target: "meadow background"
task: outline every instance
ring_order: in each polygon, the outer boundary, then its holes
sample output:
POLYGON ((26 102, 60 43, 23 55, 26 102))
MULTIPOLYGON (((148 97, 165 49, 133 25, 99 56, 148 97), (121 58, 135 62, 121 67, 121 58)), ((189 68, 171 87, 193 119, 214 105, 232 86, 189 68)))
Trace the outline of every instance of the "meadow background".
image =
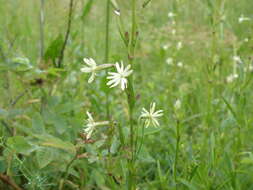
MULTIPOLYGON (((141 190, 253 190, 253 93, 252 89, 253 65, 253 1, 246 0, 152 0, 143 8, 144 0, 138 0, 136 5, 138 38, 135 50, 135 58, 132 68, 134 72, 133 81, 136 98, 136 103, 134 115, 136 124, 143 106, 148 108, 151 102, 156 102, 158 108, 165 111, 160 120, 160 127, 156 128, 151 126, 144 130, 143 145, 136 160, 135 189, 128 185, 129 134, 128 105, 125 93, 118 88, 109 89, 106 85, 106 72, 101 72, 93 83, 88 84, 89 75, 81 72, 84 57, 92 57, 99 65, 106 62, 106 0, 74 0, 71 27, 61 68, 56 66, 66 33, 69 16, 69 0, 44 0, 44 9, 40 7, 42 1, 24 0, 0 0, 0 144, 0 189, 6 190, 14 188, 18 189, 39 190, 59 189, 104 190, 118 189, 141 190), (106 120, 109 108, 109 118, 117 123, 114 127, 100 127, 93 137, 94 143, 85 142, 80 135, 87 119, 86 111, 90 111, 96 120, 106 120), (40 23, 41 10, 44 15, 44 25, 40 23), (175 14, 174 18, 167 16, 170 12, 175 14), (240 23, 240 18, 251 18, 240 23), (44 34, 42 39, 41 33, 42 29, 44 34), (180 122, 180 131, 177 127, 180 122)), ((124 34, 131 31, 131 0, 119 0, 110 4, 109 46, 108 63, 114 63, 121 60, 128 64, 127 51, 119 31, 119 24, 124 34), (120 8, 121 26, 119 22, 119 16, 113 12, 120 8)))

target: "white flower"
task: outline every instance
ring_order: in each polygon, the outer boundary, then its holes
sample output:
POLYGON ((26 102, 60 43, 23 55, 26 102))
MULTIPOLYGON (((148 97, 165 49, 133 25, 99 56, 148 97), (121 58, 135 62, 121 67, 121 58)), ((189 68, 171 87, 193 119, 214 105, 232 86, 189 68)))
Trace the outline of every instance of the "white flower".
POLYGON ((150 111, 148 111, 144 108, 142 108, 142 110, 140 118, 145 119, 145 124, 144 122, 146 129, 150 124, 151 122, 155 127, 159 126, 159 122, 158 122, 157 118, 162 116, 163 114, 163 110, 161 110, 155 111, 155 107, 156 105, 154 102, 150 104, 150 111))
POLYGON ((179 110, 181 107, 181 102, 178 98, 174 104, 174 106, 175 110, 179 110))
POLYGON ((172 65, 173 63, 173 58, 170 57, 166 59, 166 62, 168 65, 172 65))
POLYGON ((245 21, 247 21, 252 20, 248 17, 244 17, 243 13, 238 19, 238 22, 241 23, 245 21))
POLYGON ((91 75, 89 79, 88 78, 88 83, 90 83, 94 81, 96 75, 96 71, 102 70, 103 69, 108 68, 113 66, 113 64, 106 64, 98 65, 97 67, 96 61, 95 63, 94 59, 90 58, 84 58, 83 61, 88 65, 86 66, 82 68, 81 67, 81 72, 87 73, 91 73, 91 75))
POLYGON ((248 69, 251 73, 253 70, 253 65, 249 65, 248 69))
POLYGON ((176 16, 176 14, 172 12, 169 12, 168 15, 169 18, 172 18, 176 16))
POLYGON ((111 75, 106 78, 110 80, 107 83, 108 86, 110 86, 110 88, 114 87, 120 84, 122 90, 125 90, 123 89, 127 88, 127 78, 133 71, 134 70, 130 70, 131 66, 132 65, 128 65, 125 69, 123 63, 121 60, 121 66, 117 61, 116 66, 116 68, 117 72, 110 72, 107 74, 111 75))
POLYGON ((164 44, 162 48, 165 50, 167 50, 169 47, 170 46, 166 44, 165 46, 164 44))
POLYGON ((183 67, 183 63, 182 62, 178 62, 177 65, 179 67, 183 67))
POLYGON ((177 45, 177 50, 180 50, 182 47, 182 42, 178 42, 177 45))
POLYGON ((171 35, 175 35, 176 33, 176 29, 172 29, 171 33, 173 34, 171 35))
POLYGON ((88 139, 90 139, 91 136, 96 127, 96 126, 107 125, 109 124, 109 121, 95 122, 91 114, 88 111, 86 112, 88 117, 86 127, 84 128, 84 132, 87 136, 85 137, 88 139))
POLYGON ((242 61, 240 57, 238 56, 233 56, 233 58, 234 62, 238 63, 242 63, 242 61))
POLYGON ((228 75, 226 79, 227 83, 231 83, 240 76, 236 73, 233 74, 230 74, 229 77, 228 75))

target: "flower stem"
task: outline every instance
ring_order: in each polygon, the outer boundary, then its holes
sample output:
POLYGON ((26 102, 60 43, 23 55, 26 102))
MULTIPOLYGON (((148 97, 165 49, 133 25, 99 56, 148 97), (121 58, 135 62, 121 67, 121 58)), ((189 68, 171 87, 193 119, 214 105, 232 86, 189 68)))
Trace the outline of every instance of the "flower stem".
MULTIPOLYGON (((128 178, 128 190, 134 190, 136 189, 135 176, 136 171, 135 170, 135 159, 134 157, 135 153, 135 149, 134 144, 135 146, 134 139, 134 120, 133 115, 135 103, 135 98, 133 84, 133 79, 131 75, 129 78, 129 85, 127 89, 127 94, 129 109, 130 130, 130 140, 131 158, 128 164, 129 175, 128 178)), ((130 46, 128 50, 129 52, 128 51, 129 65, 133 65, 135 57, 136 34, 136 0, 132 0, 131 2, 132 12, 132 22, 131 37, 130 46)))
POLYGON ((43 60, 44 52, 44 13, 45 1, 43 0, 41 0, 40 11, 40 59, 43 60))
MULTIPOLYGON (((105 34, 105 58, 104 62, 107 63, 109 62, 109 44, 110 46, 109 42, 110 38, 109 32, 110 26, 110 0, 106 0, 106 26, 105 31, 106 29, 105 34)), ((110 108, 109 95, 107 91, 106 93, 106 109, 107 117, 108 121, 110 117, 110 108)))
POLYGON ((176 185, 176 190, 177 188, 177 170, 178 156, 180 145, 179 147, 180 143, 180 137, 181 139, 180 132, 180 121, 177 120, 176 131, 176 150, 175 154, 174 167, 173 169, 174 181, 176 185))

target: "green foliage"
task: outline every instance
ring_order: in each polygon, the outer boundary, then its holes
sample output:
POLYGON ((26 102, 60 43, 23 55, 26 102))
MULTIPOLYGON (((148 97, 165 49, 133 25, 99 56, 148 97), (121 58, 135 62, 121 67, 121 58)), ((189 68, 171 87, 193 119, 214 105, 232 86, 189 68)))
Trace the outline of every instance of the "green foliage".
MULTIPOLYGON (((68 190, 72 189, 89 190, 95 189, 102 190, 228 190, 253 190, 253 146, 252 111, 253 59, 252 55, 253 37, 253 19, 252 15, 253 5, 251 0, 205 0, 187 1, 141 0, 136 3, 136 17, 132 18, 133 10, 132 1, 104 0, 86 0, 74 1, 74 8, 71 32, 65 49, 64 68, 57 68, 57 62, 63 45, 67 22, 69 1, 45 1, 44 14, 45 18, 44 33, 45 52, 44 57, 40 58, 40 28, 39 24, 40 2, 36 1, 0 1, 0 126, 0 173, 7 176, 20 187, 29 190, 68 190), (132 63, 133 75, 128 84, 127 93, 123 92, 118 88, 108 88, 107 73, 116 69, 112 68, 97 73, 94 81, 88 85, 89 73, 83 73, 79 71, 84 65, 82 59, 91 57, 95 59, 98 65, 104 64, 105 52, 108 52, 109 63, 123 61, 126 65, 132 63), (139 118, 142 108, 148 108, 150 102, 156 102, 158 108, 165 111, 158 127, 142 128, 142 122, 139 118), (97 126, 92 134, 91 139, 86 139, 84 129, 88 110, 95 121, 110 121, 104 126, 97 126), (106 44, 106 22, 109 18, 109 38, 106 44), (238 19, 242 16, 251 18, 240 23, 238 19), (106 18, 106 3, 109 3, 109 14, 106 18), (133 145, 130 140, 132 132, 134 128, 133 145), (176 15, 168 17, 169 11, 176 15), (180 99, 180 105, 175 103, 180 99)), ((0 189, 12 189, 9 185, 0 180, 0 189)))

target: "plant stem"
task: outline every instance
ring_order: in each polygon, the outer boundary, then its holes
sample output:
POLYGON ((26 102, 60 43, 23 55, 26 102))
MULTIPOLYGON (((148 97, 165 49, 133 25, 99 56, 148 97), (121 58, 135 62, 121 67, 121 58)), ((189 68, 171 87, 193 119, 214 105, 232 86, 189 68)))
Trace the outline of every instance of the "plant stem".
MULTIPOLYGON (((128 102, 129 108, 130 131, 130 141, 131 155, 131 159, 130 159, 128 168, 129 172, 128 186, 128 190, 134 190, 136 189, 135 176, 135 161, 134 154, 135 156, 134 137, 134 120, 133 115, 135 103, 135 98, 133 85, 132 80, 133 82, 133 79, 131 75, 129 78, 129 85, 127 91, 128 102)), ((131 2, 132 12, 132 24, 131 37, 130 46, 128 50, 129 52, 128 56, 130 65, 133 66, 134 61, 135 57, 136 34, 136 0, 132 0, 131 2)))
POLYGON ((181 138, 180 133, 180 123, 177 119, 176 132, 176 150, 175 155, 174 166, 173 171, 174 179, 176 186, 176 190, 177 188, 177 170, 178 156, 179 150, 180 146, 179 148, 180 142, 180 136, 181 138))
POLYGON ((41 0, 40 11, 40 59, 43 60, 44 52, 44 13, 45 1, 43 0, 41 0))
MULTIPOLYGON (((103 62, 108 63, 109 61, 109 44, 110 46, 109 42, 110 38, 109 32, 110 26, 110 0, 106 0, 106 29, 105 33, 106 31, 105 40, 105 61, 103 62)), ((109 95, 107 91, 106 93, 106 105, 107 119, 111 118, 110 117, 110 108, 109 95)))
POLYGON ((72 19, 73 10, 74 0, 70 0, 69 8, 69 12, 68 21, 67 30, 65 36, 64 42, 61 50, 60 53, 57 66, 59 68, 63 67, 62 66, 62 62, 64 57, 64 53, 66 48, 67 43, 70 33, 71 29, 72 19))
POLYGON ((65 170, 63 179, 61 180, 60 181, 59 190, 62 190, 64 188, 64 184, 67 178, 69 173, 69 169, 70 167, 73 163, 78 157, 78 154, 76 153, 75 157, 69 162, 65 170))

